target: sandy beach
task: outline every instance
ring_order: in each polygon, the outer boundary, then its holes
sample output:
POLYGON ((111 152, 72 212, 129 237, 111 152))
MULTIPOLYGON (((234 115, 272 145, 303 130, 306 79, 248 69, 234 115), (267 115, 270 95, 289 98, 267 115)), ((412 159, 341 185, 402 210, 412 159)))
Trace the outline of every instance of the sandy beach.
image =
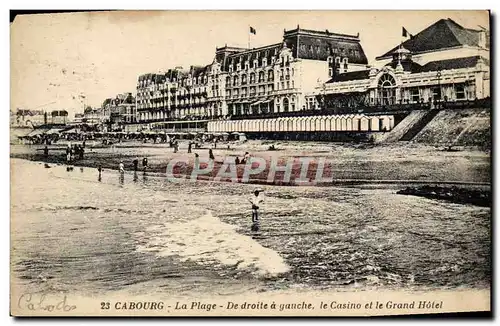
MULTIPOLYGON (((421 144, 404 143, 381 145, 359 144, 347 144, 259 141, 255 140, 242 143, 221 143, 213 151, 215 160, 213 172, 198 176, 200 180, 213 180, 225 160, 233 162, 236 157, 242 158, 247 151, 252 157, 265 159, 266 169, 261 173, 250 176, 248 183, 259 183, 285 185, 296 185, 295 181, 298 177, 303 164, 300 160, 311 159, 307 172, 307 177, 313 180, 316 175, 319 160, 326 160, 323 176, 333 178, 333 183, 418 183, 488 185, 491 177, 489 152, 473 148, 464 148, 460 151, 454 152, 444 151, 442 146, 433 146, 421 144), (290 160, 294 161, 290 181, 284 179, 284 173, 278 171, 270 183, 268 179, 270 166, 276 162, 283 167, 290 160), (269 145, 274 145, 277 150, 269 151, 269 145)), ((132 142, 119 143, 111 147, 89 142, 86 147, 84 158, 72 160, 72 165, 96 168, 100 165, 104 169, 118 170, 119 162, 123 161, 126 170, 133 171, 133 159, 139 159, 139 168, 142 172, 142 160, 145 156, 148 160, 147 172, 152 173, 165 174, 169 162, 174 159, 187 163, 185 168, 177 166, 174 172, 181 176, 190 176, 196 152, 202 163, 208 160, 209 145, 199 149, 193 149, 191 154, 187 153, 188 141, 180 141, 179 152, 175 153, 167 144, 159 144, 132 142)), ((66 165, 65 141, 49 146, 49 155, 45 158, 42 145, 11 145, 11 157, 66 165)), ((237 165, 238 177, 243 174, 244 165, 237 165)))

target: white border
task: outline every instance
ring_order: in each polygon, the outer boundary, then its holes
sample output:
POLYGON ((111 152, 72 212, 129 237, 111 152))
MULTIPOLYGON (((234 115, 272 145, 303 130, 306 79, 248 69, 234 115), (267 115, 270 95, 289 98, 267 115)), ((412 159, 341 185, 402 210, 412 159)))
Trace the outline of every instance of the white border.
MULTIPOLYGON (((16 1, 3 1, 1 6, 4 14, 1 24, 1 34, 3 47, 2 54, 2 62, 4 66, 4 72, 9 72, 9 26, 7 22, 8 8, 23 9, 43 8, 47 9, 60 8, 78 10, 86 8, 99 9, 119 8, 124 9, 281 9, 319 10, 324 9, 334 10, 371 9, 454 9, 458 10, 467 9, 493 9, 494 14, 498 13, 496 9, 499 1, 431 1, 424 0, 412 1, 379 0, 375 1, 334 1, 315 0, 301 1, 273 1, 263 0, 241 1, 219 1, 187 0, 163 3, 159 1, 146 0, 136 1, 115 1, 91 0, 74 2, 64 1, 16 1)), ((9 73, 3 73, 2 78, 2 89, 4 93, 2 97, 2 124, 5 128, 0 128, 2 139, 2 157, 0 170, 3 175, 1 203, 0 207, 3 211, 0 216, 2 225, 1 229, 4 233, 2 238, 2 286, 1 290, 2 325, 14 324, 15 320, 9 316, 9 233, 9 187, 10 183, 9 156, 9 135, 8 118, 10 79, 9 73)), ((193 321, 174 320, 164 319, 156 322, 172 324, 203 322, 218 323, 222 320, 214 320, 200 319, 193 321)), ((316 320, 325 323, 345 324, 346 320, 316 320)), ((493 232, 497 234, 499 222, 494 215, 493 217, 495 228, 493 232)), ((421 320, 427 325, 441 322, 438 320, 421 320)), ((91 321, 98 324, 105 324, 106 320, 82 320, 86 322, 91 321)), ((497 113, 493 122, 496 126, 499 119, 499 114, 497 113)), ((496 44, 498 32, 493 31, 494 38, 493 42, 496 44)), ((498 140, 496 136, 494 140, 495 152, 497 149, 498 140)), ((257 321, 261 324, 269 324, 275 321, 257 321)), ((498 314, 498 297, 494 309, 498 314)), ((353 323, 363 322, 357 319, 348 322, 353 323)), ((307 323, 307 320, 297 320, 294 322, 307 323)), ((498 258, 498 252, 494 250, 495 255, 494 260, 498 258)), ((147 319, 133 322, 146 323, 147 319)), ((497 94, 498 84, 492 94, 497 94)), ((118 320, 113 322, 121 323, 125 320, 118 320)), ((72 321, 64 320, 64 324, 72 321)), ((288 323, 290 320, 280 320, 288 323)), ((225 322, 234 322, 232 319, 225 322)), ((386 322, 384 319, 378 322, 386 322)), ((495 176, 494 182, 498 180, 495 176)))

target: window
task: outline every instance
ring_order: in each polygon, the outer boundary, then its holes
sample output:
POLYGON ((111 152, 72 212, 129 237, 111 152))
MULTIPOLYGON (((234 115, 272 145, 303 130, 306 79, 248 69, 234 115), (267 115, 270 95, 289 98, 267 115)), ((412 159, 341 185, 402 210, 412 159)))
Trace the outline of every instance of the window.
POLYGON ((386 73, 379 78, 378 85, 378 89, 379 101, 384 105, 389 105, 394 104, 395 100, 395 92, 396 82, 394 78, 392 75, 386 73))
POLYGON ((329 74, 328 72, 329 77, 333 77, 333 68, 329 68, 329 74))
POLYGON ((259 77, 258 81, 261 82, 265 81, 264 80, 264 75, 265 77, 264 71, 260 71, 259 73, 259 77))
POLYGON ((255 73, 251 73, 250 76, 250 83, 255 83, 255 73))
POLYGON ((465 86, 462 84, 458 84, 460 85, 455 85, 455 91, 456 99, 466 99, 466 97, 465 86))
POLYGON ((244 85, 247 83, 247 76, 248 75, 244 74, 243 73, 242 78, 241 84, 244 85))
POLYGON ((233 86, 237 86, 238 84, 238 76, 234 76, 233 81, 233 86))
POLYGON ((432 95, 433 101, 437 101, 441 100, 441 88, 439 87, 434 87, 432 90, 432 95))
POLYGON ((410 90, 411 102, 418 102, 420 98, 420 93, 418 88, 413 88, 410 90))
POLYGON ((274 74, 273 70, 269 70, 268 75, 268 81, 273 81, 274 79, 274 74))

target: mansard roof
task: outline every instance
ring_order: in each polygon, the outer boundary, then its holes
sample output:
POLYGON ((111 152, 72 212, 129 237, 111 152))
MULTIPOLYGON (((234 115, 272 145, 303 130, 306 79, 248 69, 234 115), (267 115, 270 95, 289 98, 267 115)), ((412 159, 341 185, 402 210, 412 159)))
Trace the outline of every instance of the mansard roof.
POLYGON ((252 62, 256 59, 262 58, 267 58, 268 65, 271 61, 271 57, 277 54, 282 46, 282 43, 273 44, 251 49, 243 50, 240 49, 241 51, 228 55, 226 62, 225 60, 225 65, 222 69, 227 71, 231 63, 235 64, 239 62, 243 63, 246 61, 252 62))
MULTIPOLYGON (((411 72, 423 72, 434 71, 455 69, 468 68, 475 67, 480 59, 480 56, 471 56, 469 57, 457 58, 444 60, 434 61, 428 63, 423 66, 415 71, 411 72)), ((490 61, 483 59, 487 65, 490 61)))
MULTIPOLYGON (((418 53, 466 45, 471 46, 479 46, 479 35, 480 31, 463 27, 451 19, 442 19, 423 30, 411 38, 402 43, 403 47, 414 53, 418 53)), ((397 44, 394 48, 377 58, 378 59, 392 56, 395 51, 401 46, 397 44)), ((488 40, 486 46, 489 47, 488 40)))
POLYGON ((354 71, 350 72, 342 73, 336 75, 328 81, 325 83, 331 83, 348 81, 359 80, 368 79, 369 77, 370 70, 361 70, 359 71, 354 71))
POLYGON ((353 37, 345 38, 327 36, 310 34, 304 34, 298 33, 296 37, 297 46, 294 44, 287 44, 293 51, 295 56, 302 59, 317 60, 326 61, 329 56, 345 58, 348 58, 349 63, 362 64, 367 64, 368 61, 363 49, 358 39, 354 39, 353 37))

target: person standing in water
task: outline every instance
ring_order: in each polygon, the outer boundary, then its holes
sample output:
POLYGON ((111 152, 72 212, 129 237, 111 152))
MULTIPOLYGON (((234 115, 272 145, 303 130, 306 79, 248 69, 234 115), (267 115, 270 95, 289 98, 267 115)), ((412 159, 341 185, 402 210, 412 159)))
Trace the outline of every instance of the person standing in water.
POLYGON ((252 206, 252 228, 251 226, 252 231, 259 231, 260 227, 259 210, 260 206, 263 202, 263 198, 260 194, 260 190, 255 190, 253 195, 249 200, 252 206))
POLYGON ((98 167, 98 179, 99 183, 101 181, 101 177, 102 167, 100 164, 98 167))

